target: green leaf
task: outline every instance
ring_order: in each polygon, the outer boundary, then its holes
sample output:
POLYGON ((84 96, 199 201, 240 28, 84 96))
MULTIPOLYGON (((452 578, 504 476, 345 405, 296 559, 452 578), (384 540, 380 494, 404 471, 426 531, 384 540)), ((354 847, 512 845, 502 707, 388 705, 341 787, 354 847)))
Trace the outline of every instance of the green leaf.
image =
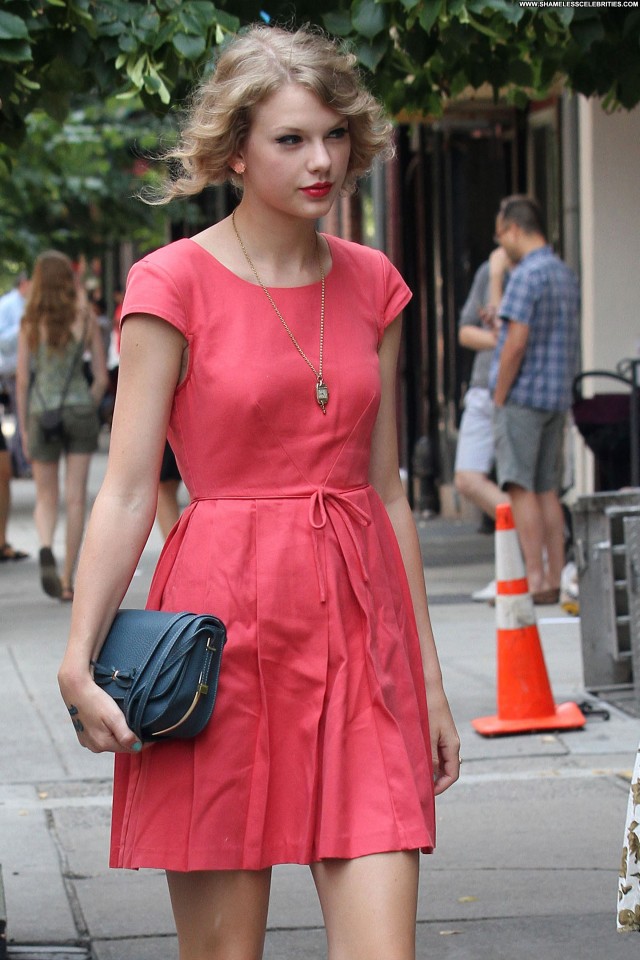
POLYGON ((574 19, 571 25, 571 33, 582 52, 585 53, 590 49, 593 44, 603 39, 605 35, 604 26, 598 15, 593 15, 586 19, 574 19))
POLYGON ((118 39, 123 35, 131 36, 128 28, 122 21, 117 20, 110 22, 99 25, 99 32, 101 36, 108 37, 117 37, 118 39))
POLYGON ((137 22, 139 28, 147 32, 155 31, 159 29, 160 23, 160 17, 157 11, 152 6, 148 6, 144 11, 142 15, 137 22))
MULTIPOLYGON (((411 11, 417 6, 420 0, 401 0, 402 4, 407 11, 411 11)), ((429 0, 427 0, 427 6, 430 6, 429 0)), ((436 0, 437 4, 438 0, 436 0)))
POLYGON ((29 34, 26 24, 23 19, 13 14, 0 10, 0 40, 20 40, 28 38, 29 34))
POLYGON ((162 84, 159 76, 150 74, 144 77, 144 87, 149 93, 154 94, 158 93, 162 84))
POLYGON ((496 14, 513 24, 519 23, 525 12, 525 8, 520 6, 520 4, 511 0, 468 0, 467 7, 472 12, 488 16, 496 14))
POLYGON ((41 102, 42 107, 50 117, 61 122, 65 119, 69 111, 69 100, 67 94, 56 94, 46 91, 41 102))
POLYGON ((425 4, 419 15, 419 22, 424 30, 429 33, 440 15, 444 7, 443 0, 431 0, 425 4))
POLYGON ((31 46, 27 43, 21 43, 5 41, 0 40, 0 62, 13 63, 21 63, 27 61, 33 60, 31 46))
POLYGON ((137 48, 137 43, 134 37, 128 33, 122 33, 118 39, 118 45, 120 50, 127 54, 133 53, 137 48))
POLYGON ((236 33, 240 27, 240 22, 239 18, 226 12, 218 10, 215 10, 213 20, 225 31, 229 33, 236 33))
MULTIPOLYGON (((211 23, 217 13, 214 3, 209 0, 191 0, 188 4, 189 9, 193 10, 196 15, 201 18, 203 22, 211 23)), ((183 3, 183 7, 188 5, 183 3)))
POLYGON ((132 87, 123 92, 116 94, 115 99, 119 101, 127 101, 132 99, 137 96, 138 96, 139 92, 138 88, 132 87))
POLYGON ((526 109, 529 105, 530 100, 528 95, 523 91, 519 89, 514 89, 508 98, 514 105, 520 109, 526 109))
POLYGON ((147 7, 139 18, 133 20, 132 25, 132 29, 134 36, 138 38, 140 42, 146 45, 152 45, 159 30, 161 21, 159 15, 155 9, 147 7))
POLYGON ((332 11, 323 15, 322 19, 327 32, 335 36, 344 37, 348 36, 352 30, 352 24, 350 15, 343 11, 332 11))
POLYGON ((197 11, 193 9, 191 3, 178 11, 178 18, 180 25, 185 33, 190 34, 200 34, 206 31, 209 21, 199 16, 197 11))
POLYGON ((475 30, 493 40, 498 39, 499 35, 495 29, 482 23, 468 13, 467 14, 466 22, 470 24, 475 30))
POLYGON ((162 103, 166 106, 171 102, 171 96, 169 91, 165 84, 162 81, 159 90, 159 96, 162 103))
POLYGON ((387 25, 386 12, 384 7, 373 0, 356 0, 352 13, 352 22, 353 26, 357 32, 368 39, 372 39, 384 30, 387 25))
POLYGON ((509 74, 512 81, 517 84, 524 87, 532 86, 534 81, 533 71, 530 64, 521 59, 511 62, 509 74))
POLYGON ((556 11, 559 19, 565 28, 569 26, 573 19, 575 10, 572 8, 560 8, 556 11))
POLYGON ((127 73, 132 83, 138 88, 142 86, 142 79, 147 67, 147 56, 143 55, 134 62, 133 60, 129 61, 126 66, 127 73))
POLYGON ((16 77, 16 84, 19 86, 33 91, 41 89, 41 84, 36 82, 32 81, 24 75, 18 74, 16 77))
POLYGON ((464 71, 460 71, 452 78, 451 85, 451 96, 454 97, 458 96, 469 84, 469 79, 464 71))
POLYGON ((374 72, 387 51, 389 44, 389 40, 386 36, 369 43, 361 43, 356 46, 356 54, 359 61, 372 72, 374 72))
POLYGON ((629 71, 629 72, 620 79, 617 92, 618 96, 617 98, 622 106, 627 109, 632 109, 634 105, 638 103, 640 99, 640 76, 637 70, 629 71))
POLYGON ((204 52, 206 48, 206 40, 203 35, 193 36, 181 33, 174 36, 172 41, 173 45, 180 55, 188 60, 197 60, 204 52))

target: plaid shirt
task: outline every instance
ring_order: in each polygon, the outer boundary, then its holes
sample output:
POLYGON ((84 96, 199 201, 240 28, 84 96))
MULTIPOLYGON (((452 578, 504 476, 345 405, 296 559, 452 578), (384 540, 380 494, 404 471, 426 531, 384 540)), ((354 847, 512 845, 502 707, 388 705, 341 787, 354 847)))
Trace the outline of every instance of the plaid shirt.
MULTIPOLYGON (((575 274, 553 252, 549 245, 528 253, 511 273, 499 310, 500 317, 529 325, 529 331, 525 354, 521 367, 508 396, 508 402, 539 409, 565 411, 572 405, 572 381, 578 370, 579 359, 580 309, 579 285, 575 274)), ((508 329, 508 323, 503 323, 491 368, 490 387, 492 393, 495 388, 500 359, 508 329)))

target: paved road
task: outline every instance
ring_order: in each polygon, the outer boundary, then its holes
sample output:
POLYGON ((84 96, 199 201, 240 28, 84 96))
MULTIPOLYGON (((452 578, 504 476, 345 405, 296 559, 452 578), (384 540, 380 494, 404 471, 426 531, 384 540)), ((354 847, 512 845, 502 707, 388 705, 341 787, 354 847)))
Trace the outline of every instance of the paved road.
MULTIPOLYGON (((493 609, 468 602, 468 594, 492 577, 493 538, 477 534, 471 525, 435 519, 420 522, 432 611, 448 693, 462 735, 463 778, 438 804, 439 845, 435 856, 423 858, 418 931, 418 957, 457 960, 613 960, 638 956, 638 938, 615 933, 615 895, 629 776, 640 733, 639 721, 613 708, 608 722, 592 718, 581 732, 483 739, 472 730, 471 719, 495 711, 495 626, 493 609)), ((29 480, 13 483, 15 507, 10 531, 12 542, 33 552, 29 562, 0 565, 0 730, 0 853, 8 916, 9 957, 25 960, 169 960, 177 955, 164 879, 160 871, 116 872, 106 869, 111 759, 78 749, 56 687, 55 674, 63 649, 70 610, 40 593, 35 556, 37 548, 30 515, 34 487, 29 480)), ((306 867, 280 867, 275 870, 265 960, 325 957, 321 917, 306 867)), ((583 700, 579 622, 552 606, 539 615, 538 627, 556 700, 583 700)), ((161 543, 153 532, 127 599, 141 606, 161 543)), ((96 492, 104 467, 105 455, 98 455, 92 468, 91 489, 96 492)))

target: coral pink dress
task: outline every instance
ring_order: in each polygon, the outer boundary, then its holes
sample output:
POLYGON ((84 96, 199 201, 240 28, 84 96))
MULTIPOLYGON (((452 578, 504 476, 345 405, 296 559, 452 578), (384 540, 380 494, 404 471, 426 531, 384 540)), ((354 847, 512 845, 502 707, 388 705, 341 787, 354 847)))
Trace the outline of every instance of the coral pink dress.
MULTIPOLYGON (((385 329, 411 297, 398 272, 381 252, 327 236, 333 263, 326 280, 324 375, 331 394, 325 416, 315 400, 315 377, 294 347, 261 288, 236 276, 191 239, 180 240, 141 260, 130 272, 122 315, 153 313, 177 327, 189 342, 188 374, 175 395, 168 436, 192 500, 164 546, 150 589, 149 608, 212 613, 224 620, 228 633, 213 720, 199 738, 161 742, 139 754, 116 756, 111 865, 124 868, 153 867, 173 870, 260 869, 281 862, 309 863, 325 858, 351 858, 378 852, 433 847, 435 839, 430 741, 421 658, 409 590, 396 538, 383 503, 368 482, 370 443, 380 398, 378 348, 385 329)), ((275 301, 307 355, 318 365, 320 283, 307 286, 272 289, 275 301)))

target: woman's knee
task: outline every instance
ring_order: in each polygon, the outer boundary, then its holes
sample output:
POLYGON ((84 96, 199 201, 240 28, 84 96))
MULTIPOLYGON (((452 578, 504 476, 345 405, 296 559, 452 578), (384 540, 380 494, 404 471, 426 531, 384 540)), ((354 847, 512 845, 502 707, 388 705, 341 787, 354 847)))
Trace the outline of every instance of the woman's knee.
POLYGON ((324 915, 329 948, 329 960, 415 960, 415 939, 419 866, 419 855, 417 851, 399 851, 362 857, 349 861, 327 861, 316 865, 312 868, 324 915))
POLYGON ((178 937, 181 960, 260 960, 263 952, 269 900, 271 870, 258 871, 199 871, 187 873, 168 872, 167 877, 178 937))

